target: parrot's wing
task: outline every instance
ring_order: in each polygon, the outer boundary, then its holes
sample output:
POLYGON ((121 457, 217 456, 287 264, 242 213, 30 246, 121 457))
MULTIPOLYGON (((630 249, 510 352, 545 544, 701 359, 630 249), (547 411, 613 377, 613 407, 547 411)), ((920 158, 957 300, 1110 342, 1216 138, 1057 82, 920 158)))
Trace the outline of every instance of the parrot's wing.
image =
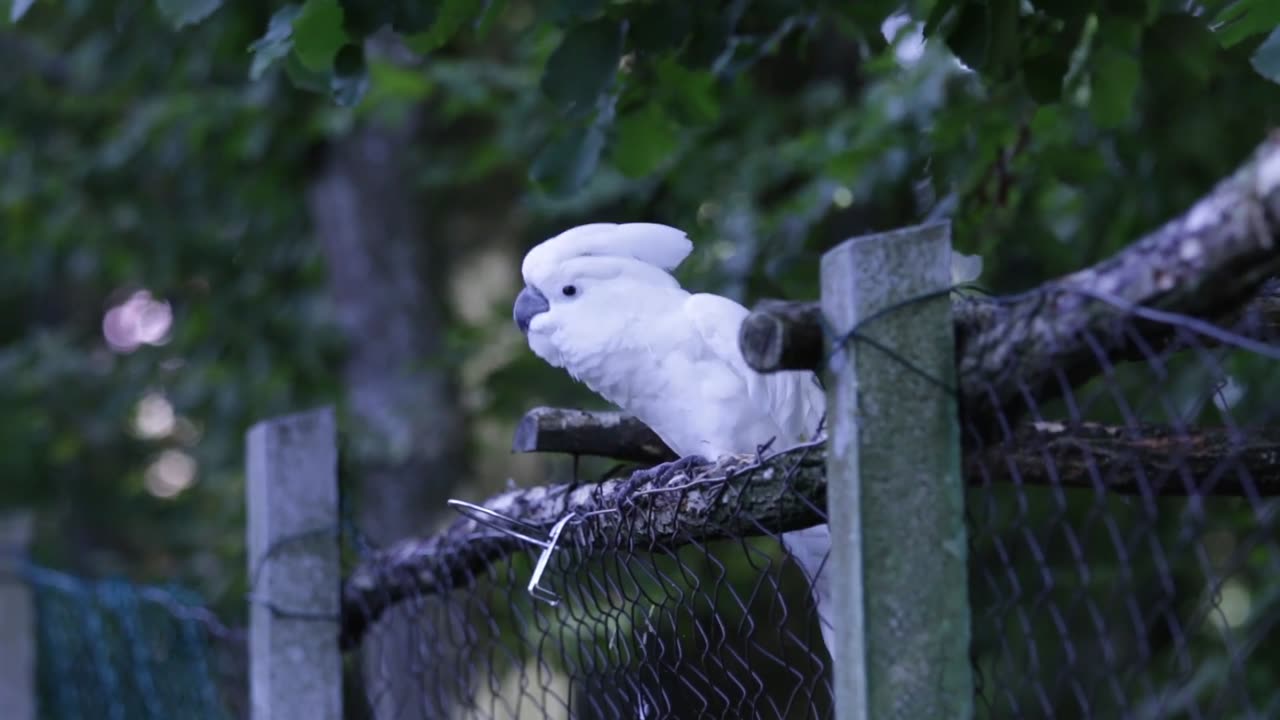
POLYGON ((805 371, 791 371, 767 374, 758 373, 749 367, 743 357, 738 342, 739 330, 748 313, 747 309, 731 299, 712 294, 693 294, 684 302, 683 309, 709 350, 744 380, 749 397, 758 408, 772 418, 791 437, 779 438, 773 449, 782 450, 789 444, 810 440, 815 436, 825 409, 825 396, 813 372, 805 371))
MULTIPOLYGON (((817 432, 825 407, 825 396, 813 372, 793 371, 769 374, 757 373, 746 364, 739 347, 738 336, 741 325, 748 314, 747 309, 727 298, 710 294, 694 294, 686 300, 683 307, 710 352, 719 358, 745 381, 750 398, 759 409, 774 418, 775 424, 792 436, 778 439, 773 450, 783 450, 790 444, 812 439, 817 432)), ((824 641, 830 653, 835 654, 831 584, 827 573, 822 572, 831 547, 829 526, 822 524, 800 530, 783 533, 780 538, 787 551, 809 579, 824 641)))

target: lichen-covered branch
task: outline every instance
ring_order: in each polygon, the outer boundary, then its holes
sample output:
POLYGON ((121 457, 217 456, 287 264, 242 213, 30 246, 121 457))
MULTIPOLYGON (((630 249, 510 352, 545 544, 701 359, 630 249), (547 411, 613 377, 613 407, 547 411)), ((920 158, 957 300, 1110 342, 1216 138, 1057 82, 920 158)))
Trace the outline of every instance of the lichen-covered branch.
POLYGON ((1187 432, 1153 425, 1130 428, 1093 423, 1069 424, 1054 422, 1036 422, 1020 426, 1012 440, 982 449, 967 449, 964 466, 969 486, 1014 482, 1019 484, 1103 489, 1110 493, 1162 496, 1195 495, 1280 495, 1280 428, 1202 428, 1187 432))
MULTIPOLYGON (((820 370, 825 365, 823 327, 820 305, 815 301, 788 301, 769 299, 755 305, 740 330, 740 346, 749 365, 757 371, 767 373, 789 370, 820 370)), ((1227 327, 1240 325, 1232 332, 1242 337, 1267 341, 1280 337, 1280 281, 1272 280, 1265 283, 1241 310, 1213 319, 1227 327)), ((995 333, 993 317, 1000 312, 1000 299, 966 296, 953 299, 953 314, 957 338, 974 337, 985 326, 987 333, 995 333)), ((1152 349, 1159 350, 1172 340, 1175 328, 1170 326, 1161 331, 1150 333, 1146 339, 1152 349)), ((1111 360, 1123 362, 1142 357, 1140 349, 1130 342, 1111 360)), ((1206 347, 1219 346, 1220 342, 1214 337, 1203 337, 1200 342, 1206 347)), ((981 347, 980 342, 965 347, 981 347)))
MULTIPOLYGON (((778 533, 822 523, 826 500, 825 453, 821 445, 781 453, 764 460, 739 456, 694 470, 695 481, 680 473, 673 474, 664 490, 640 484, 632 504, 619 507, 617 493, 622 480, 528 488, 505 493, 483 503, 490 511, 545 532, 571 512, 588 519, 575 527, 574 539, 598 551, 621 548, 653 548, 732 537, 778 533)), ((1213 428, 1188 433, 1157 426, 1128 428, 1091 424, 1032 423, 1021 427, 1009 442, 965 450, 965 482, 980 487, 1007 483, 1100 489, 1125 494, 1182 495, 1194 493, 1280 495, 1280 428, 1258 428, 1247 431, 1213 428)), ((345 649, 356 645, 368 627, 389 607, 408 597, 441 593, 468 584, 493 564, 531 546, 464 516, 438 536, 402 541, 365 559, 346 581, 343 593, 342 642, 345 649)), ((553 430, 571 416, 579 438, 607 438, 606 429, 639 422, 625 415, 538 408, 524 418, 540 435, 542 424, 553 430)), ((618 447, 614 440, 567 449, 578 454, 607 456, 618 447)))
MULTIPOLYGON (((1060 378, 1071 384, 1082 383, 1103 370, 1099 354, 1110 364, 1138 358, 1167 344, 1177 331, 1172 324, 1143 316, 1135 307, 1212 320, 1237 320, 1242 313, 1250 316, 1243 332, 1271 339, 1280 335, 1280 300, 1267 279, 1280 274, 1280 135, 1270 136, 1242 168, 1180 216, 1107 260, 1012 298, 956 298, 953 307, 956 329, 958 379, 963 410, 973 424, 983 425, 1001 413, 1006 422, 1020 413, 1020 397, 1027 394, 1043 402, 1061 390, 1060 378)), ((772 304, 763 305, 744 322, 739 341, 748 363, 761 372, 817 368, 822 364, 821 317, 815 304, 772 304)))
MULTIPOLYGON (((630 503, 619 505, 618 490, 624 480, 613 479, 598 483, 553 485, 512 491, 490 499, 482 505, 494 513, 546 532, 570 512, 585 520, 575 525, 574 538, 595 550, 642 546, 647 549, 809 527, 824 521, 820 509, 825 507, 825 455, 819 445, 775 454, 764 461, 748 456, 731 457, 695 469, 693 481, 683 472, 674 472, 661 488, 647 482, 636 487, 630 503)), ((492 564, 531 545, 465 516, 437 536, 404 540, 363 560, 344 584, 341 638, 344 649, 355 646, 367 628, 389 607, 409 596, 435 594, 467 584, 492 564)))

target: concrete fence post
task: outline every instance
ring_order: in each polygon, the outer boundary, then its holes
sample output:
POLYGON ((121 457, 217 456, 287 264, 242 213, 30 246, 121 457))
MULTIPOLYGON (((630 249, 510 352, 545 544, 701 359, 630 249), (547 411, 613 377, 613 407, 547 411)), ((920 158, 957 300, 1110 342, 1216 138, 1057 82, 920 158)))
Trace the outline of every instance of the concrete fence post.
POLYGON ((950 299, 950 224, 938 223, 852 239, 827 252, 821 264, 823 314, 836 340, 828 373, 828 499, 832 548, 829 564, 835 613, 835 695, 838 720, 964 720, 973 716, 973 686, 969 655, 970 632, 959 430, 956 399, 953 330, 950 299))
POLYGON ((33 515, 25 510, 0 514, 0 707, 6 720, 33 720, 37 717, 36 656, 36 616, 32 590, 23 575, 23 566, 27 559, 33 528, 33 515))
POLYGON ((341 575, 337 529, 339 521, 336 421, 331 407, 265 421, 251 428, 247 437, 248 556, 251 585, 250 632, 249 640, 251 717, 255 720, 341 720, 343 713, 341 656, 338 641, 341 575))

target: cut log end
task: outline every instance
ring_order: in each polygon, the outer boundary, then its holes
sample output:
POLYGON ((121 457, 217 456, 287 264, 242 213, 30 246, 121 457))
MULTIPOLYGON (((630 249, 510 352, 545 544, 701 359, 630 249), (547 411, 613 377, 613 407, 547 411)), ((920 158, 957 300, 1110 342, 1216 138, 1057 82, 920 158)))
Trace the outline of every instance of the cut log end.
POLYGON ((823 365, 825 351, 821 310, 816 302, 797 303, 775 300, 765 300, 757 304, 752 312, 744 321, 739 332, 739 346, 748 365, 758 372, 767 373, 791 370, 817 370, 823 365))

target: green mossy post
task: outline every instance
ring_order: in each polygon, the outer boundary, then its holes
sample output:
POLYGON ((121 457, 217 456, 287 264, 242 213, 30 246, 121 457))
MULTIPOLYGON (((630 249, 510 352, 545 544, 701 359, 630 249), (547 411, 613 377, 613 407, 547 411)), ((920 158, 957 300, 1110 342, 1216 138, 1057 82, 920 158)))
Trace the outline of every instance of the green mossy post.
POLYGON ((919 720, 925 718, 967 719, 973 716, 973 686, 969 655, 970 633, 960 440, 955 387, 953 323, 949 298, 951 252, 949 223, 938 223, 847 240, 822 257, 822 314, 837 339, 857 328, 856 336, 834 346, 828 372, 828 506, 833 547, 830 562, 836 636, 834 681, 838 720, 919 720))

